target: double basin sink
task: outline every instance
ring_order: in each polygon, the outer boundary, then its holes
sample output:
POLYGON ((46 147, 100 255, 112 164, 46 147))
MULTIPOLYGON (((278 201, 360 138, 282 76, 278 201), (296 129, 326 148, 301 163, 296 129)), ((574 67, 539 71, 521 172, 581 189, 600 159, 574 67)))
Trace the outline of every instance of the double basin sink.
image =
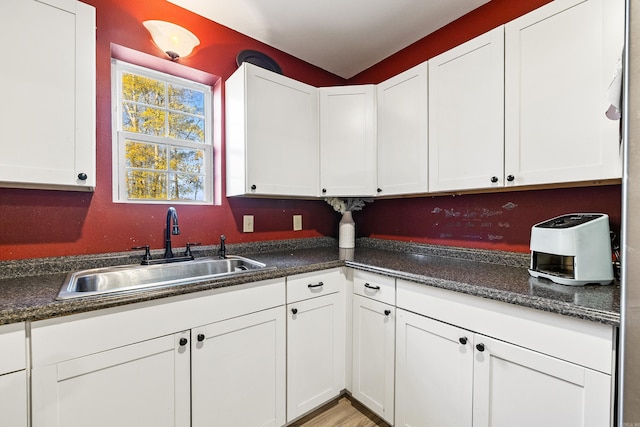
POLYGON ((225 258, 205 257, 187 261, 152 265, 128 265, 82 270, 69 273, 56 299, 61 300, 83 297, 135 292, 172 286, 195 283, 218 278, 225 278, 253 271, 276 268, 247 258, 236 256, 229 256, 225 258))

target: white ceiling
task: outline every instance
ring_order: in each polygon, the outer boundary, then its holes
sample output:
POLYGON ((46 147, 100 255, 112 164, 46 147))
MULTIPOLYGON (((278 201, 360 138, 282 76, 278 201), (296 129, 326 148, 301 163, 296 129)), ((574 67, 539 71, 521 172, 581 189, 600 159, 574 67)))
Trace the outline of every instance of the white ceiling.
POLYGON ((305 61, 344 78, 349 78, 364 70, 485 3, 490 0, 268 0, 167 0, 177 5, 258 40, 305 61))

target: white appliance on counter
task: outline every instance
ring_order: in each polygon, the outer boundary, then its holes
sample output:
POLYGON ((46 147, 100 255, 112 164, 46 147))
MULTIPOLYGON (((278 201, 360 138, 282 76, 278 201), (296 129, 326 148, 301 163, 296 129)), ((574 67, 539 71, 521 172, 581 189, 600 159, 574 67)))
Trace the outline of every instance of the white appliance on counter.
POLYGON ((532 227, 530 244, 531 258, 529 273, 534 277, 546 278, 556 283, 567 285, 580 286, 588 284, 597 284, 606 285, 613 282, 613 271, 611 241, 608 215, 600 213, 576 213, 556 217, 537 224, 532 227))

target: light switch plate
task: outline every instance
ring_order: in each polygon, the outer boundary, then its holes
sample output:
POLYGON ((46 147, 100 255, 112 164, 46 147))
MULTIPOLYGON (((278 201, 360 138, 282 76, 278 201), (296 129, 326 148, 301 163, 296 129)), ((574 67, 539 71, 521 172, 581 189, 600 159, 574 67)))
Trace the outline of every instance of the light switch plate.
POLYGON ((243 218, 243 232, 247 233, 250 232, 254 232, 254 216, 252 215, 244 215, 243 218))
POLYGON ((303 229, 302 224, 302 215, 293 215, 293 231, 300 231, 303 229))

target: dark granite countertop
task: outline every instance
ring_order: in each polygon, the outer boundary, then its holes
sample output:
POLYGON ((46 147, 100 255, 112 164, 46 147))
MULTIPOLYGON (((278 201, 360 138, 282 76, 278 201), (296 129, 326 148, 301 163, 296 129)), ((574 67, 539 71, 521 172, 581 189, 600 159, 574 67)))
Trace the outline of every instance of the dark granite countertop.
MULTIPOLYGON (((41 260, 0 262, 0 297, 0 324, 43 319, 156 299, 215 288, 344 266, 377 273, 454 291, 616 326, 620 323, 620 290, 618 285, 573 287, 560 285, 530 277, 526 269, 528 255, 444 247, 369 239, 359 239, 357 248, 352 254, 338 251, 333 239, 322 238, 257 244, 229 245, 229 253, 246 256, 276 268, 271 270, 245 273, 239 276, 134 293, 59 301, 54 300, 69 270, 132 263, 130 254, 70 257, 41 260)), ((216 250, 212 248, 201 248, 197 256, 207 256, 216 250)))

